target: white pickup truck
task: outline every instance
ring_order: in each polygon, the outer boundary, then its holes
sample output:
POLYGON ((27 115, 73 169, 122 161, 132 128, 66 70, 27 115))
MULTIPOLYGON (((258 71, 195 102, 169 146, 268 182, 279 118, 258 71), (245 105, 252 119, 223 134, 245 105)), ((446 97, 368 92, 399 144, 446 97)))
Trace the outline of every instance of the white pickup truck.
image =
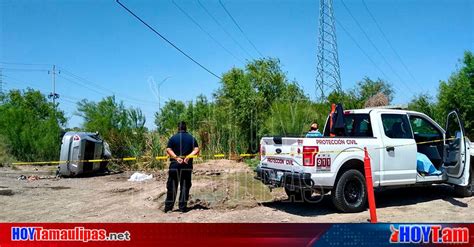
POLYGON ((374 108, 344 111, 344 131, 338 136, 330 137, 328 120, 321 138, 287 137, 262 137, 260 144, 261 161, 256 170, 256 178, 271 187, 283 187, 291 200, 308 200, 314 191, 319 191, 323 194, 330 192, 334 205, 343 212, 358 212, 366 209, 367 193, 364 171, 364 148, 367 148, 370 159, 374 188, 380 189, 385 187, 408 186, 423 184, 447 183, 455 186, 456 192, 463 196, 471 196, 473 192, 473 183, 471 177, 471 159, 474 159, 474 149, 465 134, 463 124, 456 111, 449 113, 445 129, 423 113, 404 110, 374 108), (433 175, 417 171, 417 153, 425 154, 441 174, 433 175))

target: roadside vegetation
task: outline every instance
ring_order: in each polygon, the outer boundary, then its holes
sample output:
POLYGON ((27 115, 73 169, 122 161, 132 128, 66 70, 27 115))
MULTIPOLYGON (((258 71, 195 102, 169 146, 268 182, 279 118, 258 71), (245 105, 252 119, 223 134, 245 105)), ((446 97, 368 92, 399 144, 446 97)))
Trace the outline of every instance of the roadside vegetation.
MULTIPOLYGON (((140 109, 127 107, 113 96, 106 97, 98 102, 92 102, 85 99, 77 103, 76 114, 84 119, 82 126, 74 127, 75 131, 98 131, 110 145, 114 157, 150 157, 135 163, 121 164, 133 169, 152 168, 162 168, 165 164, 150 158, 164 154, 167 139, 175 132, 177 122, 183 120, 188 123, 188 129, 198 140, 204 157, 218 153, 237 159, 236 153, 258 153, 260 137, 267 135, 284 135, 301 136, 306 132, 310 123, 316 120, 323 128, 331 103, 342 103, 346 109, 363 107, 374 104, 390 104, 395 94, 401 92, 390 83, 379 79, 364 78, 352 88, 343 92, 334 92, 329 95, 327 102, 313 102, 309 97, 314 91, 306 92, 300 87, 297 81, 288 79, 278 59, 261 59, 250 62, 243 68, 232 68, 222 76, 221 84, 210 99, 200 94, 195 100, 187 102, 169 100, 155 115, 154 119, 146 119, 140 109), (156 129, 150 130, 145 127, 146 121, 154 121, 156 129)), ((33 89, 28 89, 23 91, 13 90, 0 95, 0 163, 9 163, 14 160, 31 161, 58 160, 60 145, 60 133, 70 130, 65 128, 67 120, 60 105, 53 105, 46 96, 33 89)), ((437 95, 433 96, 425 94, 415 95, 407 108, 425 113, 440 123, 444 123, 446 114, 453 109, 458 109, 463 119, 468 137, 474 137, 474 56, 472 52, 465 52, 457 70, 445 81, 440 81, 437 95)), ((253 165, 255 161, 249 160, 248 164, 253 165)))

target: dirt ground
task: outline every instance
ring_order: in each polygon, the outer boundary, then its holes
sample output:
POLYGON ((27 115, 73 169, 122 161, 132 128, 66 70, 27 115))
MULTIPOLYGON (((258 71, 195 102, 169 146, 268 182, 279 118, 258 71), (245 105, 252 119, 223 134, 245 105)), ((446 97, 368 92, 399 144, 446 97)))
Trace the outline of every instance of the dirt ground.
MULTIPOLYGON (((270 190, 259 182, 253 179, 254 174, 246 164, 225 160, 195 164, 189 207, 193 209, 186 213, 175 211, 166 214, 162 212, 166 188, 166 171, 156 172, 152 180, 140 182, 132 182, 126 181, 133 172, 113 173, 114 174, 77 178, 54 178, 55 167, 42 167, 24 166, 13 169, 4 167, 0 169, 0 222, 7 222, 367 222, 369 211, 350 214, 339 213, 332 204, 329 196, 322 197, 314 195, 312 203, 290 203, 282 189, 270 190), (31 179, 24 180, 17 179, 22 175, 31 179)), ((380 222, 474 222, 474 198, 455 198, 451 187, 439 185, 430 187, 396 189, 376 193, 377 213, 380 222)))

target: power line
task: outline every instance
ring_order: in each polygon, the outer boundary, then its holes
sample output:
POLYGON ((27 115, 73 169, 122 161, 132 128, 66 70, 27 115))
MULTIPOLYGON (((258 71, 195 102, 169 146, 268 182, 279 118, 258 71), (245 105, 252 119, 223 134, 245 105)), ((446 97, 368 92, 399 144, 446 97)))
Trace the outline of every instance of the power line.
POLYGON ((62 75, 57 75, 68 82, 70 82, 81 87, 84 87, 96 93, 101 96, 105 96, 108 94, 104 94, 104 93, 97 90, 92 87, 89 87, 89 86, 85 84, 80 82, 74 81, 73 80, 66 77, 62 75))
POLYGON ((61 68, 63 72, 71 77, 76 78, 74 79, 79 80, 85 82, 86 84, 90 84, 95 87, 104 91, 105 92, 113 92, 111 93, 115 94, 115 92, 109 89, 103 87, 98 84, 86 79, 75 74, 65 69, 61 65, 61 68))
POLYGON ((100 91, 91 86, 86 83, 80 81, 76 79, 74 79, 68 78, 62 75, 59 75, 59 77, 60 77, 68 82, 72 83, 81 87, 84 87, 91 91, 96 93, 97 94, 101 96, 108 96, 108 93, 104 93, 103 91, 100 91))
MULTIPOLYGON (((64 107, 65 105, 70 107, 73 108, 77 107, 77 106, 75 102, 63 99, 62 98, 62 102, 59 102, 60 106, 62 105, 64 107)), ((72 114, 70 115, 74 115, 74 111, 70 112, 65 112, 67 115, 72 114)), ((62 109, 66 110, 65 108, 62 109)))
POLYGON ((49 67, 53 65, 51 64, 45 64, 29 63, 24 63, 8 62, 0 62, 2 64, 17 65, 21 65, 36 66, 47 66, 49 67))
MULTIPOLYGON (((45 94, 45 95, 51 90, 28 83, 26 83, 15 78, 8 76, 9 78, 14 80, 15 81, 25 84, 27 87, 28 88, 37 90, 45 94)), ((71 104, 69 105, 76 106, 76 102, 73 101, 75 100, 80 101, 80 99, 74 98, 74 97, 62 94, 61 96, 62 96, 59 103, 60 105, 64 103, 71 104)), ((16 88, 10 87, 10 90, 14 90, 16 88)))
POLYGON ((362 0, 362 2, 365 8, 369 14, 371 18, 376 25, 378 29, 387 43, 388 43, 392 51, 394 52, 406 71, 407 71, 410 76, 416 81, 416 79, 408 68, 399 54, 394 47, 390 41, 387 37, 385 33, 380 26, 372 13, 369 9, 364 0, 362 0))
POLYGON ((227 14, 243 35, 247 41, 248 41, 261 57, 264 57, 260 51, 257 48, 254 44, 247 36, 243 30, 231 14, 224 5, 221 0, 219 0, 219 3, 227 14))
POLYGON ((237 44, 237 46, 245 52, 249 57, 253 59, 253 56, 237 41, 225 28, 218 20, 219 19, 215 18, 213 14, 202 4, 200 0, 197 0, 198 3, 201 7, 206 13, 226 34, 229 38, 233 40, 233 42, 237 44))
MULTIPOLYGON (((31 82, 25 82, 25 81, 12 76, 4 75, 4 77, 6 77, 10 79, 19 83, 21 83, 27 86, 32 88, 33 89, 39 89, 45 91, 45 93, 49 92, 51 90, 44 87, 31 82)), ((81 99, 73 97, 73 96, 66 95, 62 94, 62 96, 66 96, 67 98, 77 100, 81 100, 81 99)), ((62 99, 64 97, 61 97, 61 98, 62 99)))
POLYGON ((9 68, 1 67, 0 69, 4 70, 19 71, 27 71, 36 72, 40 71, 42 72, 46 72, 49 70, 45 69, 35 69, 19 68, 9 68))
POLYGON ((335 19, 336 22, 349 37, 356 45, 361 51, 369 60, 379 71, 385 78, 389 78, 388 77, 380 67, 374 61, 366 52, 357 41, 348 31, 342 24, 338 19, 335 19))
MULTIPOLYGON (((83 100, 69 95, 61 94, 61 99, 59 100, 59 104, 66 104, 73 107, 77 107, 77 102, 83 100)), ((47 89, 41 86, 31 84, 17 78, 12 77, 8 75, 2 75, 5 77, 24 84, 29 88, 37 90, 46 94, 51 90, 47 89)), ((97 93, 103 95, 98 91, 94 90, 84 85, 84 84, 67 79, 61 74, 57 76, 59 76, 68 81, 77 85, 80 85, 81 87, 85 87, 96 92, 97 93)), ((140 106, 144 106, 132 102, 131 104, 133 105, 140 106)), ((146 110, 142 112, 146 113, 146 110)), ((4 80, 5 84, 7 83, 4 80)), ((13 89, 15 88, 11 88, 9 89, 13 89)), ((127 103, 127 100, 123 100, 126 101, 127 103)))
POLYGON ((103 95, 108 95, 107 91, 121 98, 126 99, 129 101, 152 105, 154 105, 156 102, 138 99, 125 94, 118 93, 110 89, 101 86, 97 83, 95 83, 90 80, 86 79, 83 77, 77 75, 61 67, 63 71, 66 74, 71 77, 78 81, 80 81, 86 84, 94 87, 99 89, 104 92, 103 95))
MULTIPOLYGON (((62 100, 70 103, 74 105, 74 106, 78 106, 75 104, 79 103, 75 101, 76 100, 70 97, 64 97, 64 94, 63 97, 60 99, 62 100)), ((79 99, 78 101, 80 101, 79 99)))
MULTIPOLYGON (((45 92, 45 93, 49 92, 49 89, 47 89, 41 86, 31 83, 32 82, 28 83, 26 82, 17 78, 5 75, 4 75, 5 77, 10 78, 10 79, 19 83, 21 83, 27 86, 32 88, 33 89, 39 89, 45 92)), ((80 101, 81 99, 73 97, 68 95, 62 94, 61 100, 63 100, 66 98, 70 100, 75 100, 80 101)), ((76 102, 71 102, 74 103, 76 102)))
POLYGON ((26 85, 27 86, 31 86, 41 89, 45 91, 49 91, 51 89, 47 89, 42 86, 36 84, 30 83, 32 82, 28 83, 26 82, 17 78, 7 75, 3 74, 3 78, 4 77, 8 78, 19 83, 22 83, 26 85))
POLYGON ((377 53, 381 56, 384 61, 388 66, 390 69, 404 85, 410 92, 413 91, 404 81, 400 76, 394 69, 385 57, 372 40, 362 27, 362 26, 358 21, 344 2, 345 1, 341 0, 341 2, 346 10, 347 10, 351 17, 355 22, 364 35, 372 46, 373 46, 377 53))
MULTIPOLYGON (((81 80, 93 85, 94 86, 100 88, 105 91, 110 91, 107 89, 101 88, 100 86, 84 78, 80 77, 65 69, 61 66, 56 66, 61 68, 61 72, 72 77, 77 80, 81 80)), ((108 94, 106 93, 100 92, 94 89, 95 88, 90 88, 89 86, 82 83, 77 82, 63 76, 57 75, 64 79, 70 82, 79 86, 84 87, 102 96, 106 96, 108 94)), ((12 63, 11 64, 22 65, 26 65, 33 66, 38 64, 17 63, 12 63)), ((18 82, 23 83, 21 82, 25 82, 21 80, 10 76, 4 75, 6 77, 13 79, 18 82)), ((24 70, 32 70, 30 69, 21 69, 24 70)), ((48 72, 50 71, 46 70, 44 70, 48 72)), ((25 83, 25 84, 29 85, 26 83, 25 83)))
POLYGON ((62 99, 65 98, 69 99, 70 100, 80 101, 84 99, 77 98, 69 95, 64 95, 63 93, 64 98, 63 96, 62 99))
MULTIPOLYGON (((74 78, 74 80, 70 78, 68 78, 62 75, 58 76, 67 81, 82 87, 84 87, 92 91, 101 96, 109 96, 109 94, 103 91, 100 91, 95 88, 89 84, 83 81, 81 81, 76 78, 74 78)), ((125 97, 122 95, 120 95, 111 91, 110 91, 112 94, 118 96, 116 97, 122 100, 122 101, 127 102, 133 105, 139 106, 143 106, 147 105, 151 106, 155 106, 155 102, 145 101, 137 99, 132 98, 127 96, 125 97)))
POLYGON ((165 41, 178 51, 189 59, 197 65, 209 73, 219 79, 222 80, 222 78, 200 63, 178 47, 173 43, 161 34, 151 26, 129 9, 118 0, 116 0, 117 3, 128 12, 138 20, 152 31, 162 39, 165 41))
POLYGON ((223 49, 230 55, 240 62, 244 63, 244 61, 236 56, 221 43, 215 38, 207 31, 190 15, 173 0, 172 1, 172 3, 189 19, 203 32, 211 39, 223 49))
MULTIPOLYGON (((136 105, 152 105, 154 106, 156 102, 149 101, 143 100, 138 99, 125 94, 121 94, 117 93, 110 89, 101 86, 97 83, 92 82, 92 81, 73 73, 61 66, 55 66, 60 68, 62 73, 60 77, 65 80, 74 84, 92 91, 96 93, 101 96, 107 96, 111 93, 126 102, 136 105)), ((18 63, 11 63, 14 64, 20 65, 34 66, 38 64, 18 63)), ((37 71, 34 69, 29 69, 24 68, 21 70, 31 71, 29 70, 37 71)), ((14 78, 13 77, 5 75, 3 76, 7 77, 14 78)), ((21 80, 15 79, 16 81, 21 82, 21 80)), ((43 70, 46 71, 50 70, 43 70)))

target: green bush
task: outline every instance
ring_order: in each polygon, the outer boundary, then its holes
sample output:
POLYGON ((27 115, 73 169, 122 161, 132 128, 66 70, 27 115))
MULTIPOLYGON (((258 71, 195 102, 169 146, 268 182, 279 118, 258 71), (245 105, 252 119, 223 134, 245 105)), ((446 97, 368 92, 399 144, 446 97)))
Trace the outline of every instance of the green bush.
POLYGON ((57 160, 59 156, 60 144, 60 133, 62 128, 66 122, 63 111, 55 111, 55 106, 47 100, 45 96, 38 91, 28 89, 25 91, 13 90, 1 96, 0 101, 0 135, 7 139, 10 148, 10 152, 15 159, 23 161, 32 161, 57 160))
POLYGON ((10 153, 8 145, 7 140, 6 138, 0 135, 0 166, 5 166, 10 164, 13 162, 13 158, 10 153))

